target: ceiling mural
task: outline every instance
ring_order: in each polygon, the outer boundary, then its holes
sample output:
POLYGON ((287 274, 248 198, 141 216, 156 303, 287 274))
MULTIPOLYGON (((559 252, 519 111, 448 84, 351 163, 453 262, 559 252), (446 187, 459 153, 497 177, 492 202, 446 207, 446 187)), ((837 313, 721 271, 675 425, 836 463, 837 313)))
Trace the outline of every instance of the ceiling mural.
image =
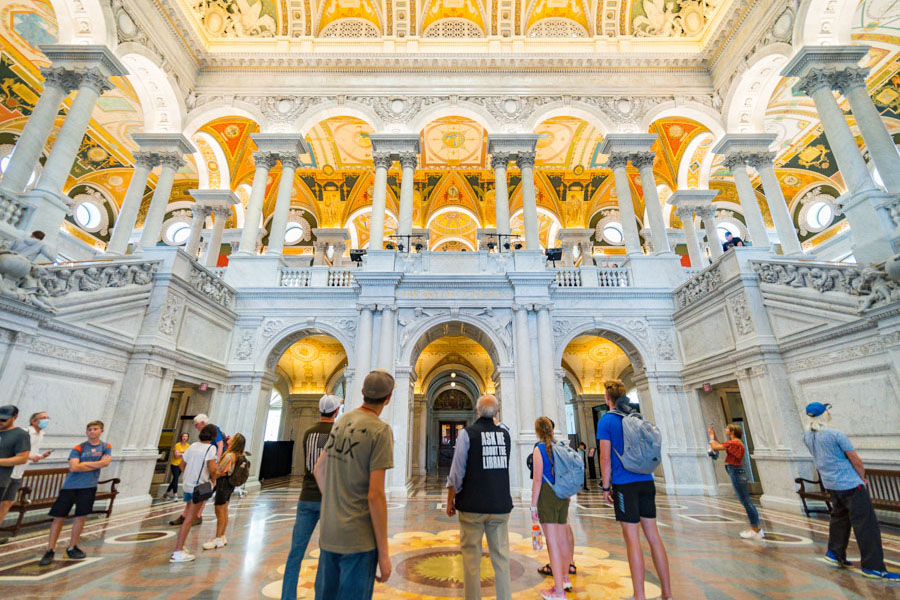
POLYGON ((347 357, 343 347, 339 341, 331 337, 323 335, 312 335, 303 338, 292 345, 286 350, 277 363, 277 369, 283 374, 290 385, 291 394, 322 394, 333 375, 347 364, 347 357))
POLYGON ((484 167, 486 162, 486 132, 482 126, 474 121, 463 117, 443 117, 426 125, 421 135, 423 149, 421 166, 425 168, 441 166, 467 167, 471 168, 484 167))
POLYGON ((370 125, 357 118, 344 116, 326 119, 315 125, 305 137, 313 154, 311 164, 318 166, 327 174, 329 170, 340 169, 363 169, 372 164, 372 151, 369 135, 375 132, 370 125))
POLYGON ((433 341, 423 349, 415 364, 415 372, 417 376, 415 384, 415 394, 425 394, 425 386, 432 380, 435 375, 451 369, 455 366, 460 366, 469 371, 469 375, 475 374, 476 383, 482 387, 481 392, 486 393, 494 393, 494 388, 491 376, 494 370, 494 366, 489 354, 482 346, 468 337, 460 336, 444 336, 433 341))
POLYGON ((594 167, 592 159, 596 150, 602 142, 602 137, 597 128, 582 119, 571 117, 555 117, 542 122, 534 129, 534 133, 539 134, 536 151, 536 168, 552 170, 556 169, 573 170, 579 167, 582 172, 586 167, 594 167))
POLYGON ((620 379, 623 372, 631 366, 629 359, 622 349, 614 343, 605 338, 594 336, 577 336, 567 346, 563 355, 563 364, 568 371, 577 378, 584 394, 605 394, 604 383, 611 379, 620 379))

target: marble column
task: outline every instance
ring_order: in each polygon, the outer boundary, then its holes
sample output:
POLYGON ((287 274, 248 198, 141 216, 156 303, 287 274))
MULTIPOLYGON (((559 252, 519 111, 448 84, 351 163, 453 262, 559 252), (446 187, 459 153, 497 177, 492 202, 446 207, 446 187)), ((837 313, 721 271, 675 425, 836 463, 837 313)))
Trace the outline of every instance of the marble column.
POLYGON ((332 244, 333 249, 332 262, 332 268, 339 268, 343 266, 343 260, 347 247, 346 243, 342 241, 337 241, 332 244))
POLYGON ((418 159, 418 153, 413 151, 408 151, 399 153, 399 161, 402 169, 400 195, 399 218, 398 228, 399 242, 408 248, 411 239, 402 236, 410 236, 412 232, 414 188, 414 175, 418 159))
POLYGON ((781 244, 782 254, 795 256, 804 254, 786 201, 774 170, 774 164, 775 152, 751 154, 749 158, 749 164, 756 169, 760 176, 769 209, 781 244))
POLYGON ((255 151, 253 155, 256 167, 249 198, 246 208, 244 223, 238 253, 242 255, 251 255, 256 253, 258 231, 261 225, 264 200, 269 172, 278 162, 277 154, 267 151, 255 151))
POLYGON ((392 305, 384 305, 382 309, 377 367, 392 373, 394 372, 394 332, 396 313, 396 306, 392 305))
MULTIPOLYGON (((496 230, 497 234, 504 236, 510 235, 510 223, 507 172, 509 160, 509 154, 504 152, 495 152, 491 157, 491 166, 494 172, 495 180, 495 202, 496 230)), ((501 244, 509 239, 507 238, 500 238, 497 242, 501 244)))
POLYGON ((747 170, 748 154, 743 152, 736 152, 726 157, 723 165, 731 170, 746 223, 753 246, 757 248, 769 248, 770 244, 758 200, 747 170))
POLYGON ((559 425, 560 421, 558 412, 557 399, 556 371, 553 356, 553 350, 554 346, 550 318, 551 305, 544 304, 537 306, 537 326, 539 357, 539 376, 541 387, 541 407, 543 415, 548 417, 559 425))
POLYGON ((514 313, 515 327, 516 361, 516 379, 518 386, 518 395, 517 402, 518 412, 521 416, 521 431, 533 431, 535 416, 535 409, 531 347, 528 322, 529 307, 525 305, 515 304, 511 307, 514 313))
POLYGON ((724 252, 720 241, 718 235, 717 223, 715 217, 715 209, 711 206, 697 209, 697 215, 701 218, 705 230, 711 258, 714 260, 723 255, 724 252))
POLYGON ((56 195, 60 194, 68 177, 89 124, 92 112, 101 94, 113 87, 108 78, 97 67, 81 72, 78 92, 65 119, 43 169, 36 189, 56 195))
POLYGON ((293 154, 282 154, 280 158, 282 168, 270 230, 267 254, 272 255, 279 255, 283 253, 286 229, 290 208, 295 172, 300 164, 299 158, 293 154))
POLYGON ((158 154, 144 151, 132 153, 136 163, 131 179, 116 220, 113 232, 106 250, 106 255, 119 256, 126 254, 129 239, 134 229, 149 176, 153 168, 159 164, 161 158, 158 154))
POLYGON ((664 218, 653 171, 653 165, 656 155, 655 151, 638 152, 631 156, 631 162, 640 172, 644 198, 644 202, 648 217, 650 227, 653 250, 655 255, 666 254, 671 254, 672 250, 669 241, 664 218))
POLYGON ((525 235, 525 245, 527 250, 540 250, 539 231, 533 169, 535 160, 535 151, 517 153, 516 163, 521 172, 522 197, 523 205, 523 216, 525 235))
POLYGON ((362 405, 362 382, 371 369, 371 363, 373 328, 373 318, 376 305, 372 304, 359 304, 358 308, 359 312, 359 324, 357 336, 357 350, 355 370, 357 380, 354 384, 354 389, 351 397, 356 399, 354 408, 362 405))
POLYGON ((866 78, 869 68, 849 67, 833 75, 832 81, 834 86, 846 97, 870 155, 888 192, 900 193, 900 155, 893 140, 866 87, 866 78))
POLYGON ((153 248, 160 239, 162 227, 176 172, 185 164, 183 159, 179 153, 171 152, 160 155, 161 170, 144 222, 140 243, 140 248, 153 248))
POLYGON ((226 222, 232 212, 230 208, 224 207, 216 207, 211 210, 214 216, 213 230, 207 245, 205 254, 202 260, 202 264, 209 268, 216 267, 222 244, 222 239, 226 222))
POLYGON ((676 216, 680 219, 683 225, 684 235, 692 269, 705 267, 707 263, 702 254, 694 224, 694 212, 689 208, 677 208, 675 211, 676 216))
POLYGON ((373 189, 372 210, 370 225, 370 233, 369 250, 382 250, 384 243, 387 187, 387 172, 393 162, 392 154, 385 152, 376 152, 372 154, 375 167, 375 172, 373 189))
POLYGON ((18 139, 0 183, 0 192, 18 193, 23 191, 36 167, 53 126, 63 100, 79 83, 78 77, 72 69, 54 66, 41 68, 44 79, 44 86, 40 97, 26 123, 18 139))
POLYGON ((877 189, 867 167, 844 115, 833 94, 832 76, 830 71, 813 69, 800 78, 794 90, 805 93, 813 99, 831 150, 837 162, 841 174, 845 181, 850 192, 854 194, 877 189))
POLYGON ((193 258, 197 258, 197 253, 199 249, 203 230, 206 219, 213 213, 210 207, 200 205, 196 202, 191 206, 192 214, 192 219, 190 233, 189 237, 184 249, 187 254, 193 258))
POLYGON ((639 255, 643 254, 641 246, 629 181, 627 174, 628 155, 616 153, 610 155, 606 165, 613 170, 621 224, 623 232, 626 255, 639 255))

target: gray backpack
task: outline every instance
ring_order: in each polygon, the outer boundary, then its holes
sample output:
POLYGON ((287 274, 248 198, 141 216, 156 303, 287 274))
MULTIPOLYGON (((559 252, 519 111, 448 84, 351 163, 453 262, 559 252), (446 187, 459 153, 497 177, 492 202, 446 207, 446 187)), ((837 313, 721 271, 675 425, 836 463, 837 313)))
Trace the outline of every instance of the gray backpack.
POLYGON ((622 417, 622 422, 624 445, 622 454, 613 448, 626 470, 640 474, 650 474, 659 466, 661 457, 661 433, 655 425, 646 420, 637 412, 624 413, 617 410, 610 411, 622 417))

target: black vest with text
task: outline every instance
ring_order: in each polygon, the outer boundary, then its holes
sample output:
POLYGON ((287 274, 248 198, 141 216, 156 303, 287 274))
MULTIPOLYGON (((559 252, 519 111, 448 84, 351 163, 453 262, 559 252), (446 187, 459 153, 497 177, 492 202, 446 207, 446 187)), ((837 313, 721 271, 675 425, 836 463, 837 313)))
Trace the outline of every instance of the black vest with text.
POLYGON ((466 429, 470 443, 462 489, 456 496, 455 503, 457 510, 464 512, 496 514, 508 514, 514 508, 510 492, 509 472, 508 467, 511 445, 511 438, 509 432, 493 423, 492 418, 482 417, 466 429))

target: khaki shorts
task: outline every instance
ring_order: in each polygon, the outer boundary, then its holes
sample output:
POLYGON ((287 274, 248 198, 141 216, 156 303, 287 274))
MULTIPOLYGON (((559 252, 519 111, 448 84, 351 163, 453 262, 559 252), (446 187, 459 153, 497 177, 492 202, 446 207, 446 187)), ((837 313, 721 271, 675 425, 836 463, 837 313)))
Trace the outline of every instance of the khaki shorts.
POLYGON ((558 498, 549 484, 545 481, 542 483, 537 504, 538 514, 539 519, 542 524, 566 524, 569 506, 569 499, 562 499, 558 498))

